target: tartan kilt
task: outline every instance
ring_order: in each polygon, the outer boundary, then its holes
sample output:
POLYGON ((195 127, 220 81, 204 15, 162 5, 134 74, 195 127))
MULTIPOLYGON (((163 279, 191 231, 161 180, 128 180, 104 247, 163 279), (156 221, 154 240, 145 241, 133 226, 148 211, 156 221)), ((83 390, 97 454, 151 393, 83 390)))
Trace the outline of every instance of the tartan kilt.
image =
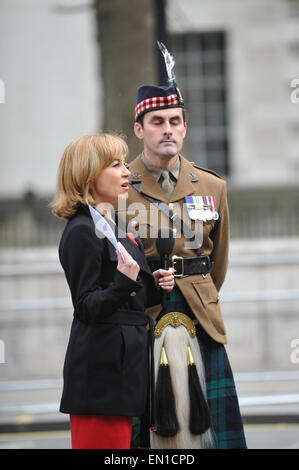
MULTIPOLYGON (((213 436, 213 449, 247 449, 243 426, 234 379, 226 350, 224 345, 213 340, 203 329, 198 323, 196 329, 197 337, 205 368, 205 372, 207 392, 207 399, 210 410, 213 436)), ((194 316, 179 289, 176 286, 171 293, 168 301, 167 312, 180 312, 185 314, 194 319, 194 316)), ((136 439, 138 432, 138 423, 135 419, 133 422, 133 444, 136 439)))

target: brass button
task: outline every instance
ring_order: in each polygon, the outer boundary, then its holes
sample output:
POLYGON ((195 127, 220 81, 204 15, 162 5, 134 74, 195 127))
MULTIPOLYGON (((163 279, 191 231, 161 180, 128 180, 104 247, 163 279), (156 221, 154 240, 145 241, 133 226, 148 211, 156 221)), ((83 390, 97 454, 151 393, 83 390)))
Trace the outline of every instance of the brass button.
POLYGON ((169 203, 168 206, 170 210, 173 210, 174 206, 174 204, 173 203, 169 203))
POLYGON ((136 227, 138 223, 136 220, 132 220, 130 223, 130 224, 132 227, 136 227))
POLYGON ((134 291, 133 290, 130 294, 130 296, 133 296, 131 297, 136 296, 136 292, 134 291))
POLYGON ((217 304, 220 300, 220 297, 218 295, 216 300, 217 304))

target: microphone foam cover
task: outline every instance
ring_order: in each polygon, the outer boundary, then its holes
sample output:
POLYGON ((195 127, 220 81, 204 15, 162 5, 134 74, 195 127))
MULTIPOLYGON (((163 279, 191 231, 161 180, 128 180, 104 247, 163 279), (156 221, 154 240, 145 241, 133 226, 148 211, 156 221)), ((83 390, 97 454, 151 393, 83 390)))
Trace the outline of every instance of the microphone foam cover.
POLYGON ((156 242, 156 247, 159 255, 170 255, 173 250, 175 241, 174 238, 174 234, 172 229, 168 227, 161 227, 158 231, 156 242))

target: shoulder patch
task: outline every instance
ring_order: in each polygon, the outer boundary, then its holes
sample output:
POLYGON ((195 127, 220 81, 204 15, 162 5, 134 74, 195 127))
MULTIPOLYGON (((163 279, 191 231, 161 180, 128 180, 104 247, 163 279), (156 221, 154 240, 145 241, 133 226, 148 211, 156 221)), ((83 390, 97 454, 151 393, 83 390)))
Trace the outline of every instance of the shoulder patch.
POLYGON ((198 165, 193 162, 191 162, 192 164, 195 168, 200 170, 211 174, 219 178, 219 179, 223 179, 223 177, 219 175, 219 174, 214 171, 213 170, 198 166, 198 165))

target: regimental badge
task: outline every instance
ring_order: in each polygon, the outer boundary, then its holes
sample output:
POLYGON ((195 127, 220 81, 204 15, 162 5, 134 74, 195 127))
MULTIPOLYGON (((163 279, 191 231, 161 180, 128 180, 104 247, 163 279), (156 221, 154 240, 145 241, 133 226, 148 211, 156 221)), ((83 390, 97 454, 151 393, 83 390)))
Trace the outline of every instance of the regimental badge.
POLYGON ((187 210, 190 219, 195 220, 205 221, 210 220, 216 220, 220 217, 217 211, 216 200, 215 196, 186 196, 185 199, 187 210))

